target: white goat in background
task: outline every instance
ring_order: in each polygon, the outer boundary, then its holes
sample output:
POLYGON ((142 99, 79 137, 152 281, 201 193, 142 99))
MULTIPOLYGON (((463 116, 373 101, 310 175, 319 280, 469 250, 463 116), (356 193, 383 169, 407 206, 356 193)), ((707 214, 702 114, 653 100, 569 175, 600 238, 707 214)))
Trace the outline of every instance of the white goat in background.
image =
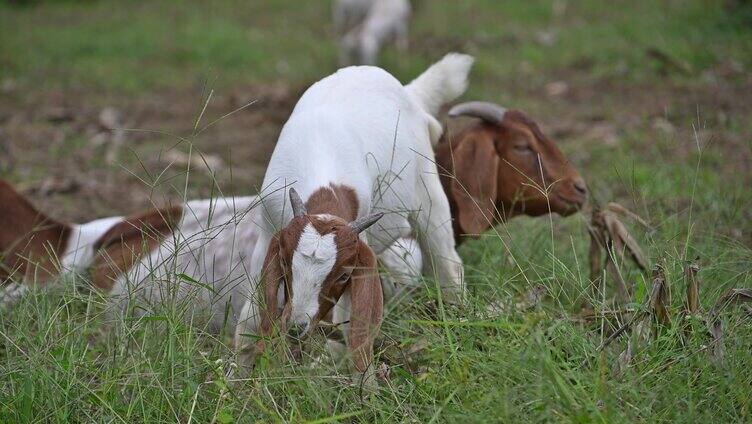
POLYGON ((334 0, 333 13, 335 28, 340 38, 340 64, 344 66, 357 64, 368 65, 373 65, 377 63, 379 50, 385 42, 394 41, 400 50, 405 51, 408 45, 408 28, 411 11, 409 0, 334 0))

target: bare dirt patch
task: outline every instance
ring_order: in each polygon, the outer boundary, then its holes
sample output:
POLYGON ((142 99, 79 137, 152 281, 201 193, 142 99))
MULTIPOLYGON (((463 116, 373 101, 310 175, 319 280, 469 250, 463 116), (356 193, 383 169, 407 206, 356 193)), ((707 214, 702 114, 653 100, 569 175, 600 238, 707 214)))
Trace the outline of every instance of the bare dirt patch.
MULTIPOLYGON (((21 92, 12 88, 0 92, 0 176, 18 185, 36 203, 60 218, 82 221, 113 214, 124 214, 171 201, 215 195, 248 195, 256 192, 282 126, 305 87, 277 83, 238 87, 210 94, 200 87, 185 91, 160 91, 134 98, 109 97, 96 92, 46 91, 21 92), (189 162, 191 170, 187 185, 185 180, 189 162), (117 128, 128 128, 116 136, 117 128), (198 115, 202 119, 194 129, 198 115)), ((653 82, 638 84, 617 79, 583 80, 573 69, 553 72, 547 80, 558 83, 554 93, 546 84, 497 81, 499 90, 509 89, 517 99, 534 99, 530 113, 567 151, 586 176, 593 146, 620 144, 630 134, 640 133, 646 146, 660 139, 673 140, 662 147, 671 150, 668 156, 684 162, 697 149, 692 122, 699 120, 698 134, 725 158, 719 172, 752 180, 752 147, 748 143, 750 127, 738 124, 752 115, 752 105, 738 93, 752 90, 752 77, 748 74, 722 75, 720 71, 705 76, 706 82, 690 85, 653 82)))
POLYGON ((302 88, 278 83, 269 85, 238 87, 226 92, 213 92, 206 102, 208 94, 200 89, 190 92, 165 91, 131 99, 109 100, 95 93, 69 92, 3 93, 4 101, 0 102, 0 143, 3 160, 0 164, 0 175, 18 185, 37 204, 61 218, 81 221, 115 213, 127 213, 157 204, 182 199, 186 170, 191 162, 187 196, 192 198, 213 195, 218 185, 225 195, 252 194, 260 182, 282 125, 289 115, 302 88))

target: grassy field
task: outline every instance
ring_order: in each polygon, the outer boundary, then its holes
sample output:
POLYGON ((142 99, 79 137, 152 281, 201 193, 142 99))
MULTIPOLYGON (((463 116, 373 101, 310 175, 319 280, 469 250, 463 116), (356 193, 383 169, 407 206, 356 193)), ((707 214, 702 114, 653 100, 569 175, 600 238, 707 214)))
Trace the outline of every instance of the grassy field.
MULTIPOLYGON (((488 100, 529 112, 585 175, 596 202, 617 201, 644 217, 655 230, 630 226, 653 264, 665 262, 673 325, 634 351, 632 366, 618 376, 611 371, 629 336, 620 337, 599 353, 596 349, 611 331, 602 320, 578 320, 582 300, 588 297, 588 238, 584 217, 517 218, 461 248, 471 295, 468 305, 438 307, 432 281, 414 301, 397 306, 386 318, 378 357, 390 366, 391 376, 376 394, 363 395, 324 359, 318 366, 292 364, 281 355, 264 357, 251 380, 234 381, 225 376, 233 361, 228 335, 209 335, 178 320, 178 312, 123 323, 116 331, 103 324, 104 298, 86 289, 85 276, 64 282, 58 289, 34 292, 11 311, 0 311, 0 422, 517 422, 752 421, 752 318, 742 313, 723 314, 726 354, 722 365, 711 360, 708 336, 699 319, 691 320, 697 331, 682 343, 679 313, 684 297, 683 267, 699 256, 701 306, 708 311, 726 288, 752 286, 752 7, 744 2, 706 0, 611 2, 590 1, 417 1, 408 55, 389 49, 382 56, 383 66, 405 81, 450 50, 466 51, 478 57, 466 99, 488 100), (529 289, 542 285, 546 290, 542 302, 527 308, 522 305, 529 289)), ((281 126, 304 87, 337 68, 327 1, 91 1, 41 1, 26 5, 0 4, 0 173, 58 218, 81 221, 128 212, 184 197, 254 193, 281 126), (116 109, 128 130, 123 144, 108 161, 112 140, 97 141, 103 108, 116 109), (173 154, 191 151, 219 161, 213 172, 188 171, 173 154)), ((643 309, 652 284, 649 277, 623 263, 622 271, 637 287, 633 308, 643 309)), ((592 299, 601 310, 609 306, 600 299, 592 299)))

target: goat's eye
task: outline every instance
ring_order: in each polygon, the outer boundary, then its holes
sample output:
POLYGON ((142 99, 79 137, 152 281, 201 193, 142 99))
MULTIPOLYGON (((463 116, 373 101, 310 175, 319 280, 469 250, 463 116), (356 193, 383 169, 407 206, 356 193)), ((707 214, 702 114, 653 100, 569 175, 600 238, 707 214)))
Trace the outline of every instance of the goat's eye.
POLYGON ((531 153, 533 152, 532 147, 528 144, 521 144, 517 145, 514 145, 515 152, 516 151, 520 153, 531 153))
POLYGON ((350 274, 349 272, 345 272, 337 279, 337 283, 344 284, 348 282, 350 278, 350 274))

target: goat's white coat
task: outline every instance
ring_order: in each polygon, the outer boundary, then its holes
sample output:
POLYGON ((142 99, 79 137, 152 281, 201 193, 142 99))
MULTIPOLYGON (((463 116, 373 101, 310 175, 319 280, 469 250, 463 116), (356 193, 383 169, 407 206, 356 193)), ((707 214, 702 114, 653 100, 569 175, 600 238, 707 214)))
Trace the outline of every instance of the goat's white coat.
POLYGON ((140 307, 135 313, 157 313, 153 309, 162 305, 162 301, 169 300, 185 308, 186 318, 193 320, 193 313, 204 313, 211 329, 217 331, 225 325, 232 329, 238 313, 246 300, 242 295, 248 291, 240 289, 250 284, 248 276, 254 274, 249 261, 256 247, 259 227, 255 224, 257 196, 189 201, 183 205, 183 217, 173 233, 168 236, 157 249, 142 258, 140 262, 116 281, 111 294, 123 309, 132 302, 137 302, 140 307))
MULTIPOLYGON (((175 230, 152 252, 116 281, 111 292, 114 300, 123 310, 133 301, 139 303, 138 314, 159 313, 156 309, 165 300, 174 301, 192 322, 194 311, 206 311, 210 328, 216 331, 224 325, 234 326, 242 309, 236 336, 258 330, 258 310, 255 289, 271 235, 290 220, 292 213, 286 202, 285 186, 292 183, 305 200, 318 188, 334 183, 347 185, 355 190, 359 204, 358 217, 381 211, 388 214, 368 231, 369 244, 377 254, 394 255, 387 248, 400 238, 411 234, 413 225, 420 227, 420 243, 435 259, 424 264, 428 270, 434 269, 441 281, 461 289, 462 267, 454 246, 448 202, 438 179, 432 147, 438 123, 430 111, 464 91, 472 57, 450 54, 406 87, 383 70, 371 67, 355 67, 344 69, 312 86, 300 100, 283 130, 265 177, 263 203, 256 196, 192 201, 183 204, 183 215, 175 230)), ((293 259, 293 318, 297 320, 315 315, 311 302, 318 304, 318 292, 302 284, 306 281, 323 281, 336 259, 334 241, 307 228, 293 259), (314 267, 311 257, 321 261, 314 267)), ((123 218, 114 216, 74 227, 60 263, 69 270, 80 270, 93 260, 92 244, 123 218)), ((404 246, 414 258, 400 254, 404 267, 396 261, 382 259, 386 266, 408 270, 401 275, 414 276, 422 261, 415 240, 404 246)), ((346 294, 334 309, 334 323, 349 320, 349 298, 346 294)), ((4 294, 13 299, 24 291, 6 287, 4 294)), ((279 295, 280 307, 285 296, 279 295)))
POLYGON ((423 265, 423 259, 421 250, 417 240, 411 237, 398 239, 383 252, 379 255, 379 259, 385 270, 381 277, 384 297, 388 299, 403 290, 418 287, 423 265))
POLYGON ((109 230, 115 225, 121 222, 123 218, 118 216, 98 219, 85 224, 77 225, 78 224, 71 225, 71 230, 66 247, 60 258, 60 264, 63 272, 78 272, 83 270, 90 265, 94 257, 94 244, 109 230))

